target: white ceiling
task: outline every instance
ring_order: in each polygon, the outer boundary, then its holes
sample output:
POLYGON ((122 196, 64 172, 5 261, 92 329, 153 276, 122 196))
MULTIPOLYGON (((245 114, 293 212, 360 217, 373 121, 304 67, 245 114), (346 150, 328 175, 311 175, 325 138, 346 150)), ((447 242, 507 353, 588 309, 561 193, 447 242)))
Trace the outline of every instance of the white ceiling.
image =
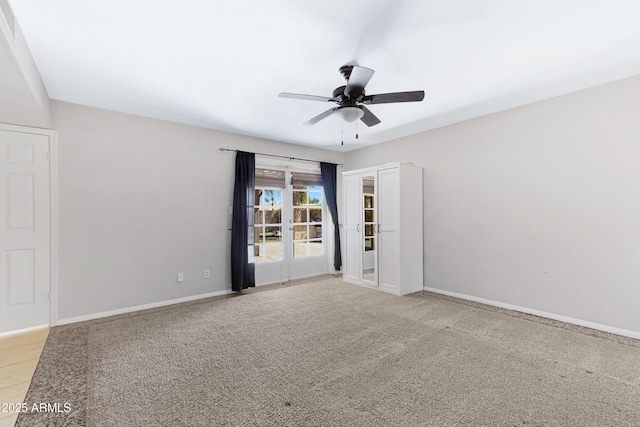
POLYGON ((293 0, 183 0, 179 2, 163 0, 10 0, 50 96, 54 99, 281 141, 341 150, 374 144, 633 75, 640 74, 640 0, 406 0, 402 1, 348 0, 297 1, 293 0), (312 127, 301 124, 334 104, 278 98, 280 91, 331 96, 333 89, 345 83, 337 68, 345 64, 357 64, 377 71, 367 87, 367 94, 419 90, 427 92, 423 102, 369 106, 383 123, 368 129, 362 122, 358 125, 359 139, 355 140, 355 126, 330 117, 312 127), (340 145, 343 130, 345 146, 340 145))

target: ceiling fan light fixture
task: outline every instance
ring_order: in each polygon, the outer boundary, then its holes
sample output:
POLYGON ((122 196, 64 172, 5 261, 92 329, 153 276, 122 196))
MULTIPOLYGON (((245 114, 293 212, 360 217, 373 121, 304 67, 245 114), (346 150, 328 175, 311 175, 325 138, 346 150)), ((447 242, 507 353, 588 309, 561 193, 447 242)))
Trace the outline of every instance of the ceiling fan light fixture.
POLYGON ((364 116, 364 111, 357 107, 343 107, 339 109, 333 114, 337 117, 341 119, 346 122, 351 123, 355 122, 360 119, 364 116))

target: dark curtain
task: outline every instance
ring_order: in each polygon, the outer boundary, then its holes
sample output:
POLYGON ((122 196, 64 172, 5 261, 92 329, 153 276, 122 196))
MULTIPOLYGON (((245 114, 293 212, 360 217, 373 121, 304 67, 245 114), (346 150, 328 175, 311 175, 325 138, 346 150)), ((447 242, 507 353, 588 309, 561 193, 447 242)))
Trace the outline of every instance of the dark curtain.
POLYGON ((341 269, 342 262, 341 257, 340 235, 337 204, 337 179, 336 164, 320 162, 322 182, 326 198, 326 202, 330 212, 334 226, 334 266, 337 272, 341 269))
POLYGON ((232 225, 231 261, 232 281, 232 291, 239 291, 255 286, 254 241, 254 200, 255 178, 255 153, 237 151, 236 155, 235 178, 232 225))

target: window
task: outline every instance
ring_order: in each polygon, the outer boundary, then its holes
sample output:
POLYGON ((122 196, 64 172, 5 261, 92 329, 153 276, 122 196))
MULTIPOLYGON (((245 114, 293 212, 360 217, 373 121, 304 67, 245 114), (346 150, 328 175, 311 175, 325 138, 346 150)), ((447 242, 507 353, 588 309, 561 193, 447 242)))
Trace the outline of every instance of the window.
POLYGON ((292 179, 293 221, 293 257, 298 258, 312 256, 318 256, 323 254, 322 231, 323 194, 321 185, 295 185, 296 181, 292 179))
POLYGON ((278 261, 282 260, 282 190, 277 188, 259 187, 256 186, 255 191, 254 222, 255 222, 254 251, 256 263, 263 262, 278 261))
POLYGON ((317 173, 293 171, 289 173, 284 170, 276 169, 256 168, 255 197, 254 213, 255 241, 253 250, 255 263, 266 263, 278 261, 289 262, 291 258, 323 256, 323 208, 324 200, 321 175, 317 173), (286 179, 290 176, 291 181, 287 184, 286 179))

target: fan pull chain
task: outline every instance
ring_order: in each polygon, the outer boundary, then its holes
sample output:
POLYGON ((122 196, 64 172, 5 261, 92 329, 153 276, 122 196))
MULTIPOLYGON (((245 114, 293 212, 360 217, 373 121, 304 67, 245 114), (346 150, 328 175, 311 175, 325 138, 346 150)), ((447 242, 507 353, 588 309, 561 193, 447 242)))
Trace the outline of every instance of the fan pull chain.
POLYGON ((357 140, 359 136, 358 133, 358 121, 356 121, 356 132, 355 137, 357 140))
POLYGON ((341 145, 344 145, 344 122, 341 121, 341 145))

